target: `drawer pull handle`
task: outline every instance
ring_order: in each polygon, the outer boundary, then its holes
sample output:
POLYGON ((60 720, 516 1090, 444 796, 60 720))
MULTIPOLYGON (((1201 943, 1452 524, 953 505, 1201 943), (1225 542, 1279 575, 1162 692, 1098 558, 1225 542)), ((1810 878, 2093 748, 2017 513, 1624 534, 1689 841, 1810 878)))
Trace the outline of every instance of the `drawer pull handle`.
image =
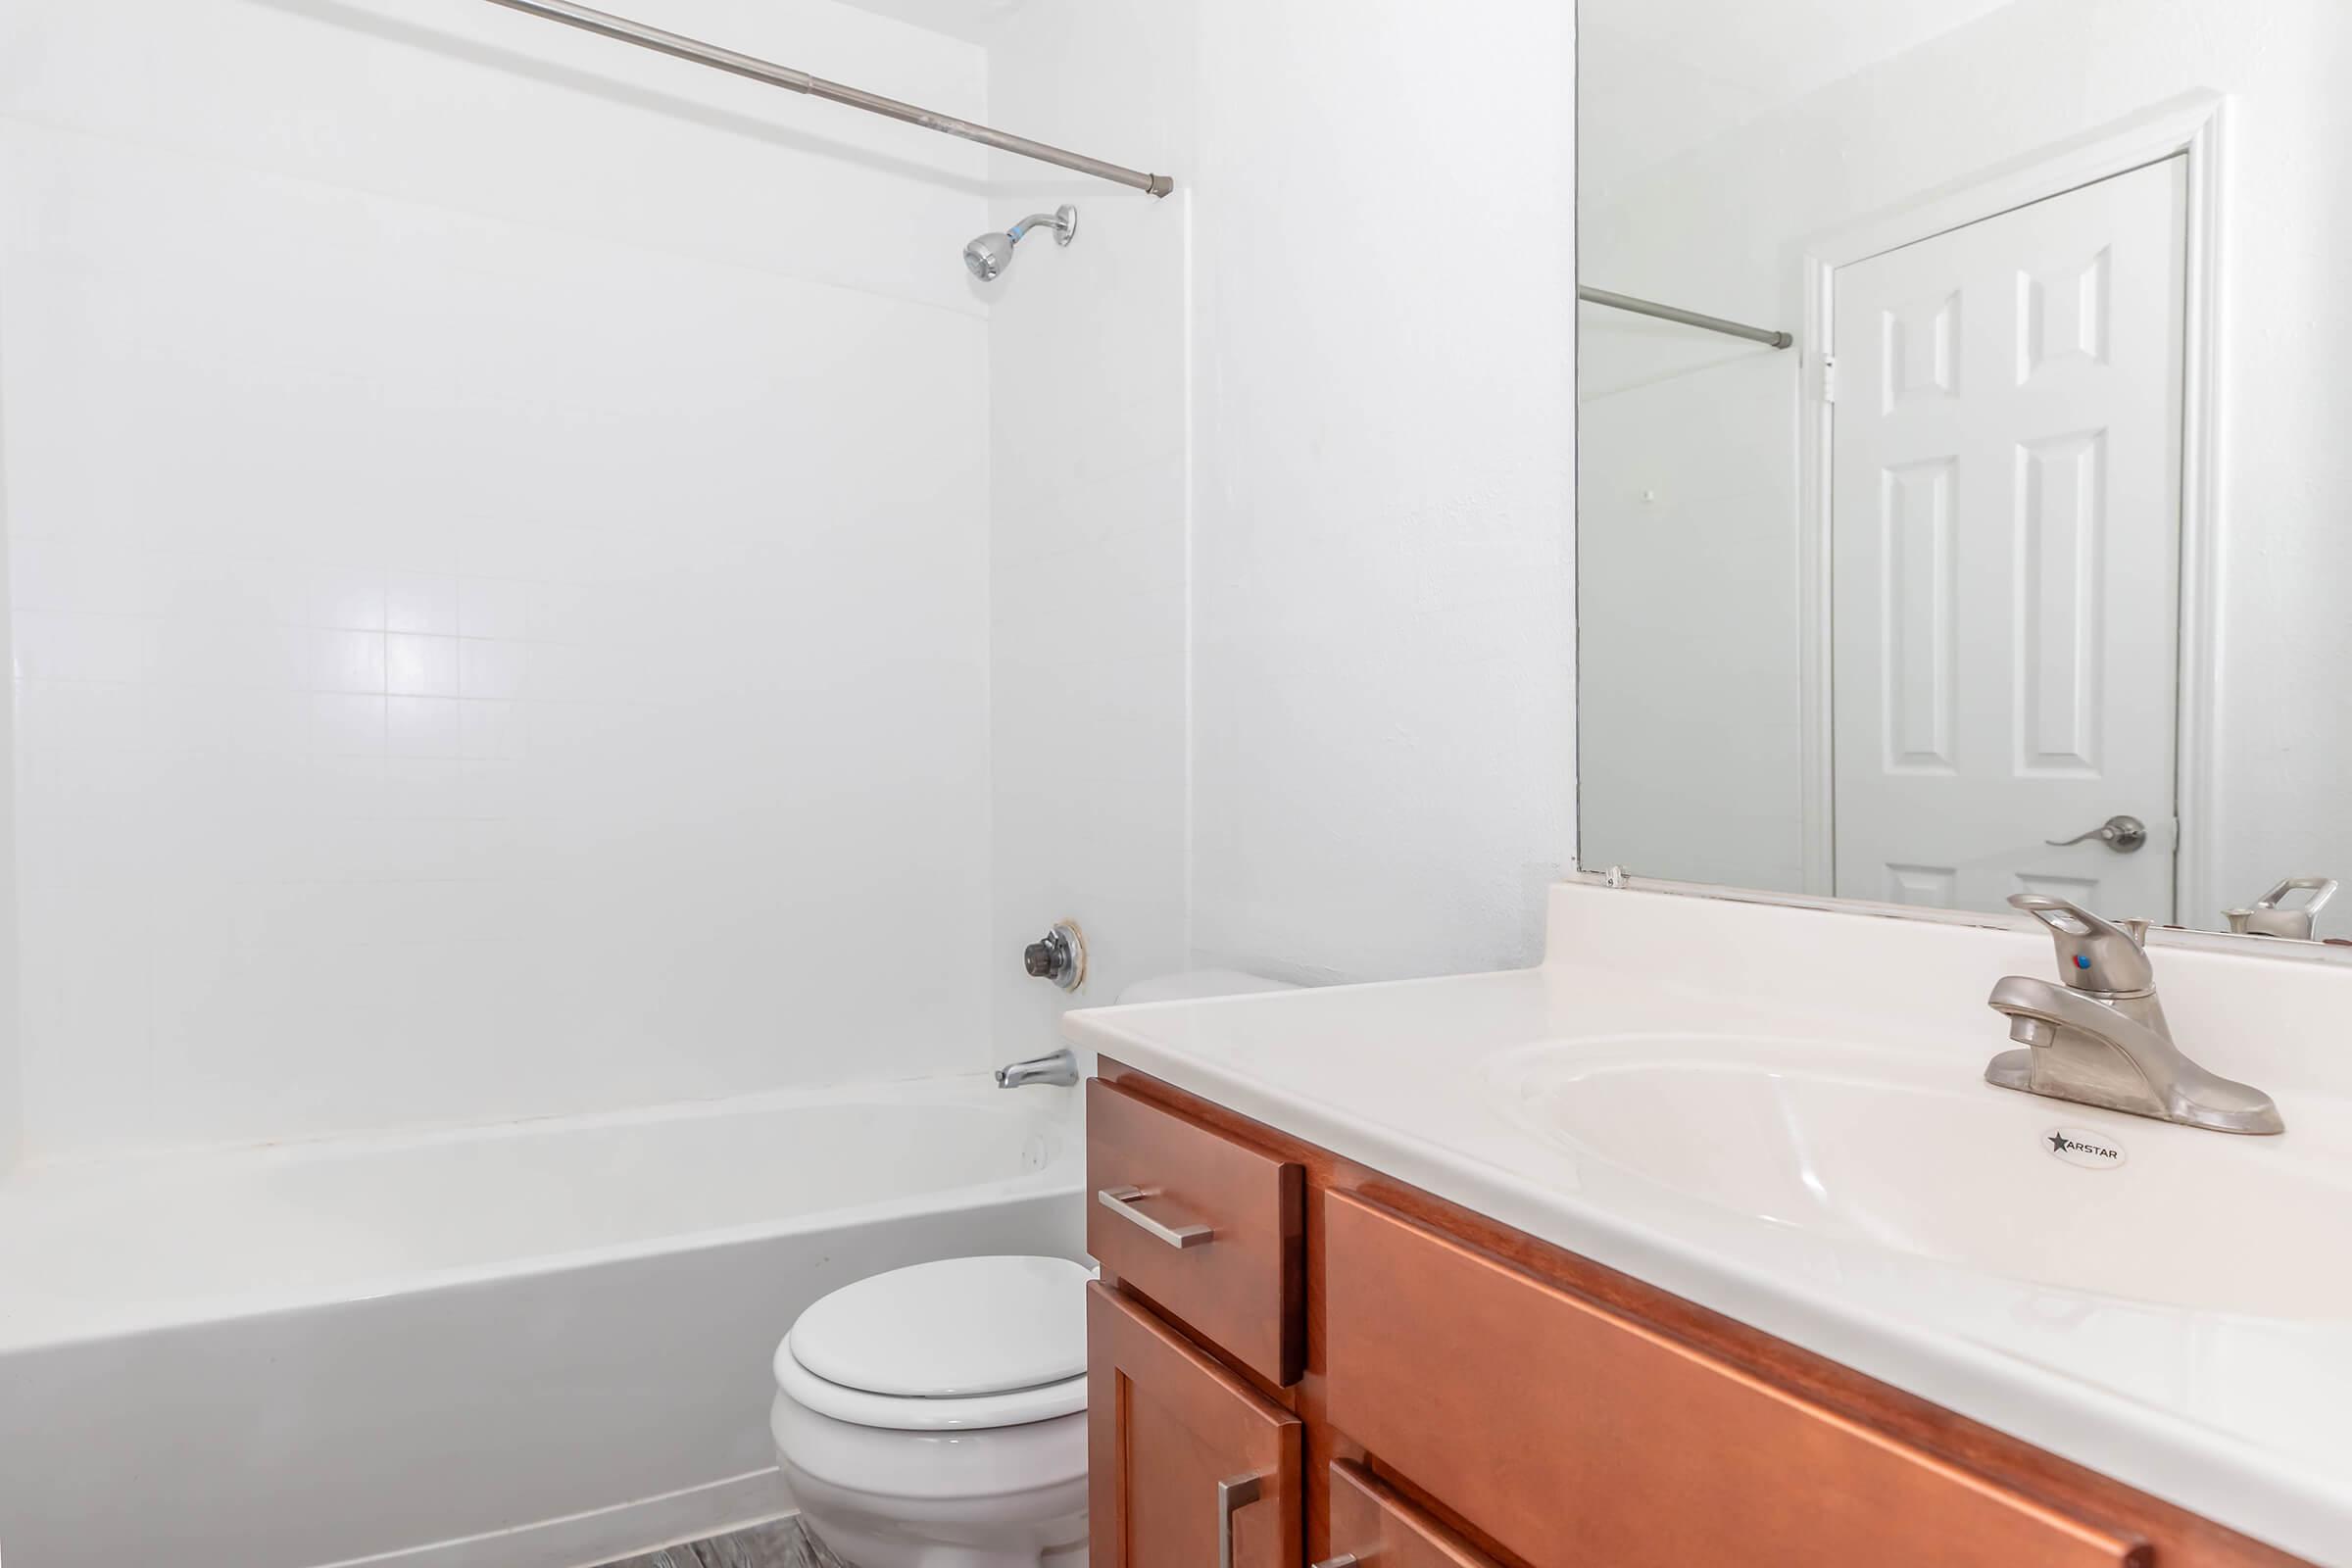
POLYGON ((1100 1190, 1097 1199, 1102 1206, 1123 1216, 1165 1245, 1178 1250, 1188 1250, 1206 1245, 1214 1239, 1214 1228, 1204 1225, 1167 1226, 1132 1206, 1135 1202, 1158 1194, 1129 1185, 1100 1190))
POLYGON ((1349 1552, 1336 1555, 1314 1565, 1313 1568, 1358 1568, 1359 1559, 1355 1553, 1349 1552))
POLYGON ((1234 1568, 1234 1515, 1241 1508, 1261 1499, 1263 1476, 1251 1474, 1220 1481, 1217 1486, 1218 1528, 1218 1568, 1234 1568))

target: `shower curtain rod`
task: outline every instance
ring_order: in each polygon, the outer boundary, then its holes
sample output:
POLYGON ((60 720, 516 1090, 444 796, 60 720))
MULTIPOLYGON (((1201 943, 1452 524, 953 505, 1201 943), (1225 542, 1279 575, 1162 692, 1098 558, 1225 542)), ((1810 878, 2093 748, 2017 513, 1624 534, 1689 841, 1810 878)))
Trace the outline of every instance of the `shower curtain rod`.
POLYGON ((1787 349, 1794 340, 1788 332, 1762 328, 1595 288, 1579 286, 1578 299, 1606 307, 1667 320, 1763 344, 1775 349, 1787 349))
POLYGON ((1174 188, 1170 177, 1129 169, 821 78, 808 74, 563 0, 489 0, 494 4, 800 93, 835 102, 1145 191, 1154 197, 1164 197, 1174 188))

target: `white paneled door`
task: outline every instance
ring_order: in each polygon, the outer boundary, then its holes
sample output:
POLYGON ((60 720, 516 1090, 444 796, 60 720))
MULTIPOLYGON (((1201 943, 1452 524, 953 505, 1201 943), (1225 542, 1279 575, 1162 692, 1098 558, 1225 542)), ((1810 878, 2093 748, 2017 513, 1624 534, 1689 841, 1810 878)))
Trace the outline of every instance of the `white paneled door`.
POLYGON ((2116 916, 2174 917, 2175 773, 2186 167, 2178 157, 1843 267, 1835 275, 1832 540, 1836 892, 1841 896, 1969 909, 1994 908, 2019 890, 2066 896, 2116 916), (2098 838, 2053 847, 2121 815, 2145 823, 2146 841, 2129 852, 2098 838))

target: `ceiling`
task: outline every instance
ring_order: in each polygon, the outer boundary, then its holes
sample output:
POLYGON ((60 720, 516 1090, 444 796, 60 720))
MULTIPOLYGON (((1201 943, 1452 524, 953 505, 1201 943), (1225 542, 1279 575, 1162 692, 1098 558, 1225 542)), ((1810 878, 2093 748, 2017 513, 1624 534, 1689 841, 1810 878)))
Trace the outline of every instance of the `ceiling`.
POLYGON ((904 21, 936 32, 977 42, 987 42, 993 28, 1019 6, 1021 0, 845 0, 853 7, 904 21))
MULTIPOLYGON (((1780 106, 1977 20, 2014 0, 1578 0, 1580 162, 1583 179, 1603 201, 1611 185, 1719 137, 1780 106)), ((845 0, 855 7, 956 37, 985 43, 1024 0, 845 0)))
POLYGON ((2011 0, 1578 0, 1580 158, 1585 179, 1602 193, 1619 180, 1713 140, 1782 105, 1976 21, 2011 0))

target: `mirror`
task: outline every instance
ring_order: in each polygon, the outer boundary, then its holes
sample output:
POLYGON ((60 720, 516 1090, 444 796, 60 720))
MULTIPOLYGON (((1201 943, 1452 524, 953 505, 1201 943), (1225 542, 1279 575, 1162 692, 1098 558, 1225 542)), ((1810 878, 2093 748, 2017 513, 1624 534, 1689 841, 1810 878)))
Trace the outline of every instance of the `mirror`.
POLYGON ((2194 0, 2122 9, 2094 0, 1579 0, 1579 864, 1648 877, 1958 910, 1999 910, 2014 892, 2056 894, 2117 917, 2280 937, 2352 937, 2352 897, 2328 906, 2333 876, 2352 877, 2352 321, 2337 263, 2352 252, 2352 6, 2194 0))

